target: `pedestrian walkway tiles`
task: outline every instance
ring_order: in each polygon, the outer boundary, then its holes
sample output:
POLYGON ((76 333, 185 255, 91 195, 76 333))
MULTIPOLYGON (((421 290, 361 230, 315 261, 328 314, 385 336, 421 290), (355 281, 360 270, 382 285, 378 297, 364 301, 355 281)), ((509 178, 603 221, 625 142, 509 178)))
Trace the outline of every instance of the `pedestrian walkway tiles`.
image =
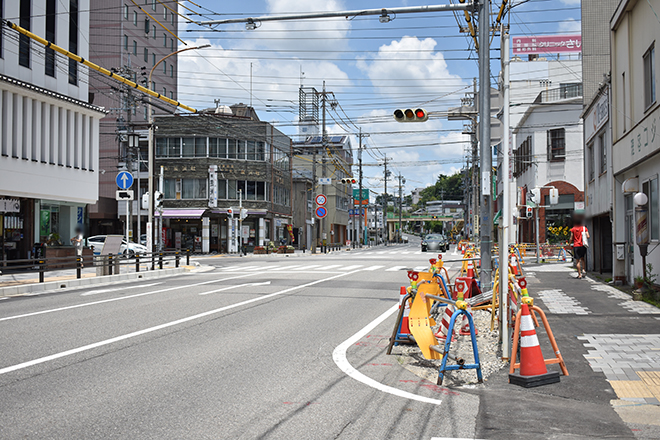
POLYGON ((586 334, 577 338, 583 341, 588 353, 584 355, 593 371, 604 373, 619 398, 625 400, 660 405, 660 334, 643 335, 635 334, 586 334))
POLYGON ((589 279, 588 279, 591 283, 591 289, 595 291, 600 291, 607 294, 609 298, 623 300, 625 301, 618 304, 621 307, 632 313, 660 315, 660 308, 641 301, 633 301, 631 296, 611 286, 589 279))
POLYGON ((549 290, 538 291, 538 297, 543 301, 545 305, 551 313, 560 314, 567 314, 586 315, 592 312, 586 308, 581 306, 579 301, 576 300, 567 295, 560 289, 549 289, 549 290))

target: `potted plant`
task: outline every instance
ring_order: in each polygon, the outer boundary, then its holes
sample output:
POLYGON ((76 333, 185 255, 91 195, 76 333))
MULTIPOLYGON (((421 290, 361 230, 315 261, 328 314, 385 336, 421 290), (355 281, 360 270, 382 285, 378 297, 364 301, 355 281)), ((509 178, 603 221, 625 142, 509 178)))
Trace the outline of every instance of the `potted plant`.
POLYGON ((279 246, 277 252, 279 254, 283 254, 287 253, 287 246, 283 245, 281 246, 279 246))
POLYGON ((286 246, 286 253, 295 253, 295 248, 293 246, 289 245, 290 246, 286 246))
POLYGON ((642 276, 638 276, 634 278, 634 284, 636 288, 636 289, 640 289, 643 287, 644 283, 644 279, 642 276))
POLYGON ((256 246, 253 253, 256 254, 266 254, 266 249, 262 246, 256 246))

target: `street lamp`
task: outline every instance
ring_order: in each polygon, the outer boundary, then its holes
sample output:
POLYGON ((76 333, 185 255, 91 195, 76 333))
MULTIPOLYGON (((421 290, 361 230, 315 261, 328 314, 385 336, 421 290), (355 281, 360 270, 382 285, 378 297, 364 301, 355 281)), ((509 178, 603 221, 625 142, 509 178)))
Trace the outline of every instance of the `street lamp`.
MULTIPOLYGON (((152 226, 154 217, 154 184, 153 180, 154 172, 154 153, 153 136, 154 136, 152 108, 152 98, 149 94, 148 105, 148 187, 149 198, 148 207, 147 240, 147 247, 149 252, 153 252, 153 241, 154 231, 152 226)), ((148 78, 147 88, 152 88, 152 76, 154 71, 159 64, 168 58, 172 56, 185 51, 194 50, 210 47, 210 43, 205 45, 186 48, 170 53, 156 62, 150 71, 148 78)))
MULTIPOLYGON (((130 174, 132 171, 133 154, 139 148, 139 134, 133 133, 128 133, 127 137, 128 144, 127 159, 126 165, 130 174)), ((129 232, 132 228, 132 220, 129 214, 130 212, 129 207, 133 202, 126 200, 127 216, 126 241, 129 242, 129 232)), ((140 227, 140 208, 138 203, 137 217, 138 233, 138 241, 139 243, 140 227)), ((138 166, 137 189, 137 197, 139 197, 140 188, 139 183, 139 151, 138 153, 138 166)))

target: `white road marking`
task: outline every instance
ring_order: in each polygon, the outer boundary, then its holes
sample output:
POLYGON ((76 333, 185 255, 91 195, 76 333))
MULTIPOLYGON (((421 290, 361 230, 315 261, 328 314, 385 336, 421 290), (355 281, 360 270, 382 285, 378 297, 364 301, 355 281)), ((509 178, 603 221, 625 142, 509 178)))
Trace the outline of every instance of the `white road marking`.
POLYGON ((237 271, 244 270, 250 270, 257 269, 261 266, 239 266, 237 267, 231 267, 224 269, 227 272, 237 271))
POLYGON ((341 344, 334 349, 333 354, 333 359, 336 365, 346 374, 350 377, 366 385, 386 393, 409 399, 431 404, 440 405, 443 401, 418 395, 385 385, 365 375, 354 368, 347 359, 347 350, 393 314, 398 311, 398 304, 395 304, 389 309, 377 318, 341 344))
MULTIPOLYGON (((94 305, 117 301, 129 299, 178 289, 182 287, 172 287, 168 288, 121 297, 113 298, 69 306, 46 310, 24 314, 0 318, 0 322, 5 321, 44 314, 61 311, 79 308, 94 305)), ((253 276, 253 274, 245 274, 236 276, 202 282, 189 285, 185 287, 191 287, 229 280, 234 279, 243 278, 249 276, 253 276)))
POLYGON ((330 269, 334 269, 342 266, 340 265, 331 265, 327 266, 323 266, 321 269, 321 270, 326 271, 330 269))
MULTIPOLYGON (((19 370, 54 360, 90 350, 146 334, 192 321, 246 305, 268 299, 307 287, 359 272, 353 271, 351 272, 343 273, 279 291, 208 311, 137 331, 101 341, 25 362, 0 369, 0 375, 19 370)), ((391 314, 398 309, 398 304, 391 310, 391 314)), ((181 289, 181 287, 176 287, 176 289, 181 289)))
POLYGON ((341 267, 335 270, 342 271, 347 271, 356 269, 362 267, 362 265, 351 265, 353 266, 341 267))
POLYGON ((301 266, 293 270, 296 270, 294 271, 303 270, 309 270, 311 269, 320 267, 320 265, 309 265, 305 266, 301 266))
POLYGON ((366 268, 362 269, 365 271, 373 271, 385 267, 381 265, 375 265, 377 266, 373 266, 366 268))
POLYGON ((291 265, 293 266, 288 266, 276 267, 271 270, 292 270, 292 269, 300 267, 302 265, 291 265))
POLYGON ((265 282, 249 283, 237 285, 229 286, 222 288, 210 291, 204 292, 199 293, 200 296, 211 294, 236 288, 252 286, 257 286, 270 285, 272 281, 267 281, 265 282))
POLYGON ((81 294, 81 296, 87 296, 101 293, 105 293, 119 291, 128 289, 132 289, 146 287, 150 287, 156 285, 162 284, 162 282, 157 282, 159 283, 154 283, 143 285, 133 286, 121 287, 106 289, 102 289, 89 291, 81 294))
POLYGON ((403 269, 407 266, 395 266, 388 269, 385 270, 387 271, 398 271, 403 269))
POLYGON ((423 272, 428 270, 429 268, 429 266, 417 266, 416 268, 415 266, 413 270, 417 272, 423 272))

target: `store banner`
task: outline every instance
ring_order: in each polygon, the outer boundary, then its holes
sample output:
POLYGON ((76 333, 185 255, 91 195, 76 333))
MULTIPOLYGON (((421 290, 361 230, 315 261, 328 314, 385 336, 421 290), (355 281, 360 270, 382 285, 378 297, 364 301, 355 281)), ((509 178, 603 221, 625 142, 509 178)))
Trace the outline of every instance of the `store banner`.
POLYGON ((209 168, 209 202, 208 204, 210 208, 217 208, 218 191, 217 166, 218 165, 210 165, 209 168))
POLYGON ((295 242, 295 238, 293 233, 293 229, 291 224, 285 225, 288 232, 292 242, 295 242))

